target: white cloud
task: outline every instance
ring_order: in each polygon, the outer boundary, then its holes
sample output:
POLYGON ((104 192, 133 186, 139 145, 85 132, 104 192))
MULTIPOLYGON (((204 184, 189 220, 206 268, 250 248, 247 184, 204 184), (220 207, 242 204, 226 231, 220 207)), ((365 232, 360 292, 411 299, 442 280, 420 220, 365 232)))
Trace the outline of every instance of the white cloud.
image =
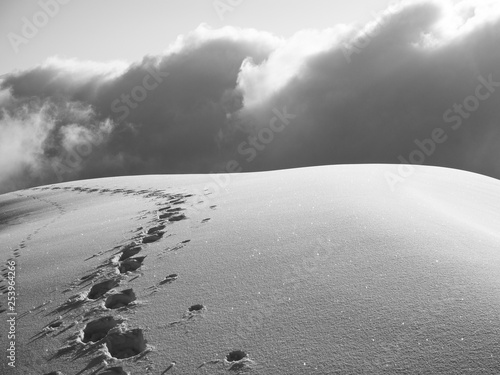
POLYGON ((301 67, 306 63, 308 58, 316 54, 338 47, 340 42, 351 28, 347 26, 338 26, 340 27, 324 30, 304 30, 296 33, 289 40, 282 40, 276 48, 272 51, 267 59, 260 64, 256 64, 252 59, 246 59, 243 64, 238 79, 238 87, 244 95, 244 103, 246 108, 250 109, 255 106, 267 101, 270 96, 280 91, 290 80, 299 76, 301 67))
POLYGON ((50 105, 45 105, 36 108, 32 105, 26 104, 19 108, 14 117, 3 110, 0 116, 0 128, 1 132, 0 143, 0 186, 8 183, 10 178, 16 175, 21 171, 29 169, 29 173, 37 175, 40 167, 40 163, 43 159, 43 145, 49 134, 55 127, 55 122, 50 113, 50 105))

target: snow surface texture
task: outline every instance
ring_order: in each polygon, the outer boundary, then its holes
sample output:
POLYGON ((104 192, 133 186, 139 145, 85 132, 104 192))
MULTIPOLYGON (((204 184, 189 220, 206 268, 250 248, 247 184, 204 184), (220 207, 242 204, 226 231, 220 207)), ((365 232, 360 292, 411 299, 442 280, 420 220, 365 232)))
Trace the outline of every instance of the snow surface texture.
MULTIPOLYGON (((500 374, 500 181, 479 175, 445 168, 421 167, 391 192, 384 173, 397 171, 394 165, 345 165, 232 175, 220 180, 224 188, 216 188, 212 177, 204 175, 133 176, 79 181, 18 191, 0 196, 0 261, 16 260, 17 302, 16 370, 9 368, 4 353, 0 361, 3 374, 135 374, 415 374, 500 374)), ((7 302, 5 293, 1 299, 0 347, 7 348, 7 302)), ((1 292, 6 292, 6 267, 2 268, 1 292)))

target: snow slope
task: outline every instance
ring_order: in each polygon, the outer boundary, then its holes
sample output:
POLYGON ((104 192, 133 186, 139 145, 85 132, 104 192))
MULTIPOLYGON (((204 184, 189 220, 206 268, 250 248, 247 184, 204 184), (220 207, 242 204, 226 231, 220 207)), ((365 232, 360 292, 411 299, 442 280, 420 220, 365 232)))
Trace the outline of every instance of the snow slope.
POLYGON ((44 374, 59 370, 64 374, 276 374, 500 374, 500 181, 480 175, 444 168, 416 167, 416 173, 391 191, 384 175, 397 169, 395 165, 343 165, 220 176, 221 188, 207 175, 134 176, 77 181, 0 195, 0 260, 3 264, 1 290, 7 291, 7 260, 16 261, 16 315, 9 315, 6 293, 1 300, 0 342, 4 355, 0 360, 5 374, 44 374), (16 369, 8 366, 8 318, 16 316, 16 369))

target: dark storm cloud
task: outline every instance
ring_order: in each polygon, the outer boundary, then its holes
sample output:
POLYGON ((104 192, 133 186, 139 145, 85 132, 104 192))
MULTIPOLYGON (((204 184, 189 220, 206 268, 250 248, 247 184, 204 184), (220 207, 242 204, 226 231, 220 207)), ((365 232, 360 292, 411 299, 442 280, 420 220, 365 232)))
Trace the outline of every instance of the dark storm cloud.
MULTIPOLYGON (((246 97, 267 99, 240 111, 240 117, 270 114, 272 107, 281 108, 286 105, 289 111, 297 116, 285 132, 281 133, 270 145, 268 159, 260 155, 263 168, 267 165, 281 166, 376 162, 399 163, 400 156, 408 160, 411 152, 419 148, 415 142, 430 138, 434 129, 442 128, 448 136, 447 141, 436 146, 435 151, 424 159, 425 164, 449 166, 482 172, 500 177, 498 140, 500 135, 500 50, 496 47, 500 40, 500 25, 497 19, 477 21, 478 25, 462 31, 449 29, 450 17, 446 10, 428 3, 422 3, 391 10, 379 20, 376 26, 361 33, 362 37, 353 37, 350 42, 342 42, 306 59, 297 74, 277 93, 264 84, 250 85, 246 97), (486 80, 491 82, 482 89, 478 107, 471 97, 476 95, 476 88, 486 80), (460 110, 455 104, 464 105, 465 100, 465 107, 460 110), (447 41, 447 32, 452 34, 447 41), (457 127, 458 118, 462 125, 457 127)), ((262 65, 248 70, 249 80, 254 76, 266 77, 278 74, 277 69, 262 65)), ((239 78, 243 83, 246 79, 245 68, 239 78)), ((272 55, 267 64, 272 65, 272 55)))
POLYGON ((265 33, 229 29, 211 30, 203 26, 191 34, 179 40, 163 56, 147 56, 140 62, 127 66, 119 63, 103 64, 53 59, 34 69, 11 74, 4 78, 0 102, 3 110, 0 125, 2 131, 1 146, 2 172, 0 184, 3 190, 23 187, 30 184, 47 183, 70 179, 112 175, 198 171, 209 172, 221 153, 214 139, 226 123, 226 114, 241 107, 241 99, 233 93, 242 61, 250 56, 260 63, 278 43, 275 38, 265 33), (86 118, 70 118, 72 111, 85 113, 86 118))
POLYGON ((498 49, 500 34, 498 6, 468 2, 446 7, 427 2, 411 2, 391 8, 362 28, 341 25, 324 31, 304 30, 286 41, 257 31, 226 28, 212 31, 204 26, 176 42, 163 56, 145 56, 141 62, 130 65, 89 63, 54 59, 36 68, 4 76, 0 98, 2 108, 0 149, 1 165, 0 188, 4 190, 68 179, 124 174, 190 172, 195 173, 227 169, 228 164, 246 171, 334 163, 389 162, 399 163, 401 158, 415 162, 467 169, 500 177, 499 148, 500 53, 498 49))

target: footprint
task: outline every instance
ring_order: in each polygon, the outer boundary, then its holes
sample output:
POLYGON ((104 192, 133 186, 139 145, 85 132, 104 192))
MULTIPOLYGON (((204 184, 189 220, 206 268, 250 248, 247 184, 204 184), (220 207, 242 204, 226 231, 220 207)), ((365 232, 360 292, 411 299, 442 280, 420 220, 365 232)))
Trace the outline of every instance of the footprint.
POLYGON ((224 360, 224 364, 229 366, 228 371, 238 371, 238 373, 242 372, 246 372, 250 370, 255 366, 255 362, 250 359, 247 353, 241 350, 235 350, 226 355, 224 360))
POLYGON ((110 295, 105 302, 105 307, 109 309, 116 309, 127 306, 132 302, 136 300, 136 296, 133 289, 127 289, 118 293, 110 295))
POLYGON ((148 230, 147 233, 148 234, 152 234, 161 230, 165 228, 167 226, 163 225, 160 225, 153 227, 148 230))
POLYGON ((217 359, 211 360, 204 362, 196 368, 198 369, 208 365, 221 365, 229 371, 233 371, 239 373, 247 372, 252 370, 252 368, 255 368, 255 362, 250 359, 247 353, 241 350, 235 350, 227 354, 223 360, 217 359))
POLYGON ((129 258, 120 263, 119 268, 119 272, 121 273, 125 273, 130 271, 134 271, 141 267, 143 262, 145 258, 145 256, 143 257, 129 258))
POLYGON ((170 208, 166 211, 172 213, 173 213, 182 211, 183 209, 179 207, 175 207, 177 208, 170 208))
POLYGON ((86 325, 82 333, 83 334, 82 341, 86 343, 89 342, 96 342, 102 340, 107 334, 111 329, 117 326, 123 322, 121 319, 117 320, 111 316, 106 316, 90 322, 86 325))
POLYGON ((159 240, 163 237, 164 234, 165 233, 160 231, 153 234, 147 236, 143 238, 142 242, 146 244, 149 243, 155 242, 159 240))
POLYGON ((142 248, 134 243, 129 245, 128 245, 121 251, 121 255, 119 259, 119 261, 123 261, 135 255, 140 252, 142 248))
POLYGON ((165 252, 176 251, 181 249, 186 246, 184 245, 189 242, 191 241, 189 240, 185 240, 177 244, 173 247, 168 247, 161 253, 159 254, 161 255, 165 252))
POLYGON ((243 359, 248 357, 247 353, 243 352, 245 351, 238 350, 237 350, 230 352, 226 357, 226 361, 231 362, 241 361, 243 359))
POLYGON ((181 214, 173 216, 168 219, 170 222, 174 222, 179 221, 186 219, 186 216, 184 214, 181 214))
POLYGON ((188 312, 190 313, 203 312, 201 311, 206 310, 205 306, 201 304, 195 304, 188 308, 188 312))
POLYGON ((179 209, 169 209, 165 211, 167 212, 160 215, 159 214, 159 219, 168 219, 174 216, 179 213, 182 209, 178 208, 179 209))
POLYGON ((162 285, 173 282, 173 281, 177 280, 178 276, 177 274, 171 274, 167 276, 166 276, 164 280, 160 282, 160 285, 162 285))
POLYGON ((200 304, 191 305, 188 309, 183 315, 181 319, 173 322, 168 323, 167 326, 173 326, 179 324, 185 324, 190 320, 203 313, 206 311, 206 307, 204 305, 200 304))
POLYGON ((88 294, 87 298, 95 300, 101 297, 110 290, 115 287, 119 285, 119 281, 115 279, 108 279, 93 286, 88 294))
POLYGON ((52 331, 57 329, 58 328, 62 326, 63 322, 64 321, 58 320, 57 320, 50 323, 45 327, 52 331))
POLYGON ((124 332, 116 331, 108 334, 105 340, 105 344, 111 356, 117 359, 129 358, 139 354, 147 349, 146 341, 144 338, 142 329, 133 329, 124 332))
POLYGON ((150 294, 154 294, 154 293, 158 292, 160 286, 171 283, 176 280, 177 280, 178 276, 177 274, 171 274, 167 276, 166 275, 165 279, 160 282, 158 283, 160 284, 149 286, 151 287, 146 288, 146 290, 150 291, 150 294))

